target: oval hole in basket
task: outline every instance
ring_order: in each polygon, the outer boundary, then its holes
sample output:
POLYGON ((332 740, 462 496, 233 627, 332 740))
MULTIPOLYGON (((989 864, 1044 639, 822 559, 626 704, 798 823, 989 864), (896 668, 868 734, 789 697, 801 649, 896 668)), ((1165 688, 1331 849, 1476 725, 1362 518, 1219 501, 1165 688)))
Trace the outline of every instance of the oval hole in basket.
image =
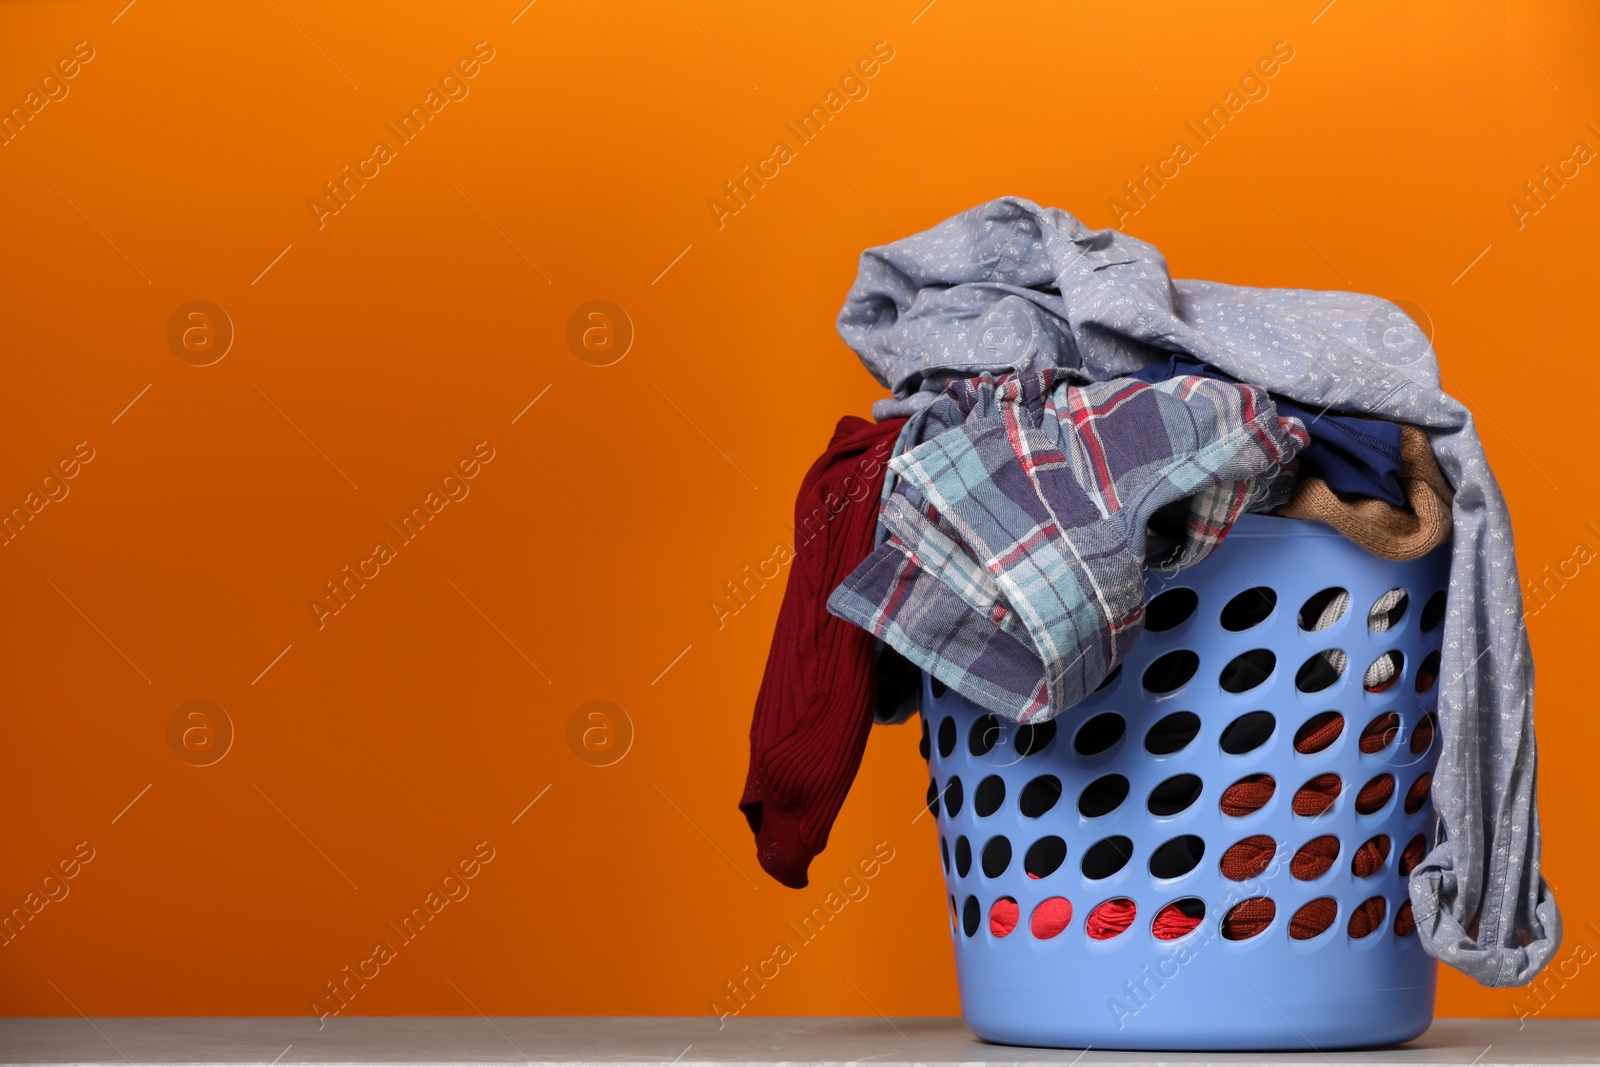
POLYGON ((1301 907, 1290 920, 1290 937, 1296 940, 1308 940, 1326 932, 1332 925, 1337 916, 1337 903, 1332 897, 1323 897, 1312 901, 1301 907))
POLYGON ((1012 856, 1011 844, 1006 836, 995 836, 985 843, 981 857, 981 867, 986 878, 999 878, 1009 866, 1012 856))
POLYGON ((1020 909, 1016 899, 1008 896, 997 899, 991 906, 989 916, 989 926, 991 935, 1001 939, 1016 929, 1020 915, 1020 909))
POLYGON ((1183 774, 1168 778, 1152 789, 1147 801, 1147 810, 1153 815, 1160 817, 1175 815, 1191 806, 1200 797, 1203 787, 1201 778, 1192 774, 1183 774))
POLYGON ((1037 840, 1029 847, 1024 859, 1024 871, 1030 878, 1041 879, 1047 877, 1055 872, 1065 860, 1067 853, 1066 843, 1061 837, 1052 835, 1037 840))
POLYGON ((1085 818, 1096 818, 1108 814, 1122 804, 1129 792, 1130 786, 1127 778, 1120 774, 1110 774, 1101 777, 1090 783, 1080 795, 1078 802, 1079 811, 1085 818))
POLYGON ((968 737, 969 751, 974 757, 981 757, 991 751, 1002 736, 1002 727, 998 718, 992 714, 986 714, 975 719, 970 728, 968 737))
POLYGON ((1019 798, 1019 808, 1023 816, 1030 818, 1037 818, 1050 811, 1059 800, 1062 793, 1062 784, 1059 778, 1053 775, 1042 775, 1031 780, 1025 785, 1019 798))
POLYGON ((1118 936, 1132 926, 1137 912, 1135 902, 1125 897, 1119 897, 1105 902, 1093 909, 1086 920, 1086 934, 1090 939, 1105 940, 1118 936))
POLYGON ((1373 896, 1363 901, 1352 910, 1347 927, 1347 934, 1353 939, 1360 939, 1366 937, 1380 929, 1387 911, 1385 898, 1381 896, 1373 896))
POLYGON ((1318 816, 1331 810, 1342 790, 1343 784, 1338 775, 1330 773, 1315 776, 1302 785, 1293 798, 1291 806, 1296 815, 1308 817, 1318 816))
POLYGON ((1431 746, 1436 732, 1437 720, 1434 712, 1429 712, 1420 719, 1413 731, 1409 743, 1409 747, 1412 754, 1419 755, 1426 753, 1431 746))
POLYGON ((1232 755, 1240 755, 1250 752, 1264 744, 1269 740, 1275 729, 1276 719, 1270 712, 1260 710, 1250 712, 1238 717, 1225 728, 1220 739, 1220 746, 1225 753, 1232 755))
POLYGON ((1152 924, 1152 934, 1157 940, 1170 941, 1187 935, 1199 927, 1205 915, 1205 904, 1198 897, 1187 897, 1167 904, 1157 914, 1152 924))
POLYGON ((1126 728, 1125 720, 1117 713, 1107 712, 1093 717, 1078 730, 1074 740, 1075 751, 1081 756, 1091 756, 1100 754, 1112 748, 1124 735, 1126 728))
POLYGON ((1081 867, 1084 876, 1092 880, 1102 879, 1113 875, 1122 869, 1131 858, 1133 849, 1132 841, 1127 837, 1119 835, 1102 839, 1094 844, 1085 852, 1081 867))
POLYGON ((1408 815, 1413 815, 1419 812, 1430 797, 1432 777, 1430 773, 1425 772, 1415 781, 1408 791, 1404 803, 1405 810, 1408 815))
POLYGON ((1229 662, 1223 669, 1219 678, 1219 684, 1224 691, 1235 694, 1245 692, 1264 683, 1271 675, 1276 663, 1276 655, 1267 649, 1254 649, 1241 654, 1229 662))
POLYGON ((1331 869, 1341 850, 1341 843, 1335 835, 1322 835, 1308 841, 1297 850, 1289 865, 1292 877, 1299 880, 1312 880, 1324 874, 1331 869))
POLYGON ((1422 611, 1419 628, 1422 633, 1429 633, 1438 628, 1444 618, 1447 601, 1447 594, 1445 590, 1439 590, 1429 598, 1422 611))
POLYGON ((1439 650, 1434 650, 1426 655, 1419 665, 1416 676, 1414 685, 1416 693, 1424 693, 1432 689, 1437 680, 1438 674, 1440 669, 1441 655, 1439 650))
POLYGON ((1241 901, 1229 910, 1223 920, 1221 928, 1222 936, 1228 940, 1244 940, 1257 936, 1268 928, 1275 917, 1276 907, 1274 900, 1267 897, 1255 897, 1241 901))
POLYGON ((1417 865, 1425 858, 1427 851, 1426 835, 1419 833, 1412 838, 1402 851, 1397 868, 1399 875, 1403 878, 1408 878, 1417 865))
POLYGON ((1269 587, 1261 586, 1246 590, 1233 597, 1222 609, 1220 623, 1226 631, 1237 632, 1252 628, 1269 618, 1276 605, 1277 593, 1269 587))
POLYGON ((1150 728, 1145 737, 1145 748, 1154 755, 1167 755, 1180 751, 1190 743, 1199 732, 1201 725, 1199 717, 1194 712, 1182 711, 1166 715, 1150 728))
POLYGON ((1189 649, 1178 649, 1166 653, 1159 657, 1146 668, 1142 680, 1145 691, 1159 695, 1175 692, 1192 679, 1199 667, 1199 656, 1189 649))
POLYGON ((1363 728, 1358 745, 1361 753, 1369 755, 1379 752, 1393 743, 1400 730, 1400 718, 1394 711, 1382 713, 1375 717, 1363 728))
POLYGON ((1376 600, 1368 613, 1368 629, 1375 633, 1387 632, 1397 626, 1404 616, 1409 604, 1409 597, 1405 590, 1397 587, 1388 591, 1376 600))
POLYGON ((1364 842, 1356 851, 1352 859, 1351 867, 1352 873, 1356 878, 1368 878, 1380 872, 1391 850, 1391 841, 1387 834, 1378 834, 1364 842))
POLYGON ((1193 613, 1198 604, 1198 596, 1194 590, 1186 588, 1174 588, 1159 594, 1146 605, 1144 625, 1147 632, 1158 633, 1173 629, 1185 622, 1193 613))
POLYGON ((1393 775, 1385 773, 1377 776, 1364 784, 1358 792, 1354 804, 1356 812, 1361 815, 1372 815, 1381 810, 1393 796, 1395 789, 1395 781, 1393 775))
POLYGON ((1275 781, 1270 774, 1254 774, 1243 777, 1224 790, 1219 802, 1223 814, 1237 817, 1250 814, 1264 808, 1275 792, 1275 781))
POLYGON ((947 816, 952 818, 959 814, 963 803, 964 792, 962 783, 959 776, 951 776, 947 783, 943 794, 944 798, 944 805, 947 816))
POLYGON ((1266 871, 1275 855, 1277 846, 1275 840, 1267 835, 1253 835, 1237 842, 1224 853, 1219 865, 1222 875, 1232 881, 1244 881, 1260 875, 1266 871))
POLYGON ((990 817, 1003 805, 1006 791, 1004 779, 997 775, 989 775, 982 780, 975 791, 973 799, 974 812, 979 817, 990 817))
POLYGON ((1336 711, 1324 711, 1308 719, 1296 733, 1294 744, 1296 752, 1307 755, 1323 751, 1333 744, 1342 733, 1345 723, 1344 717, 1336 711))
POLYGON ((1338 682, 1342 676, 1347 662, 1347 656, 1342 650, 1332 649, 1314 654, 1306 660, 1297 671, 1295 683, 1298 690, 1305 693, 1313 693, 1323 691, 1338 682))
POLYGON ((1149 869, 1151 876, 1160 879, 1178 878, 1196 868, 1203 858, 1205 849, 1204 840, 1196 835, 1184 835, 1172 839, 1159 846, 1151 855, 1149 869))
POLYGON ((1330 587, 1315 593, 1305 601, 1297 614, 1298 627, 1303 631, 1314 632, 1326 629, 1341 619, 1348 609, 1349 596, 1346 590, 1339 587, 1330 587))
POLYGON ((1046 749, 1054 739, 1057 731, 1055 720, 1048 720, 1043 722, 1023 725, 1017 728, 1015 744, 1018 756, 1024 757, 1036 754, 1046 749))
POLYGON ((1045 899, 1035 908, 1030 918, 1030 931, 1035 938, 1042 940, 1054 938, 1066 929, 1072 919, 1072 906, 1067 899, 1058 896, 1045 899))
POLYGON ((1375 694, 1388 691, 1398 682, 1403 668, 1404 656, 1400 651, 1392 650, 1381 654, 1368 666, 1363 676, 1363 687, 1366 692, 1375 694))

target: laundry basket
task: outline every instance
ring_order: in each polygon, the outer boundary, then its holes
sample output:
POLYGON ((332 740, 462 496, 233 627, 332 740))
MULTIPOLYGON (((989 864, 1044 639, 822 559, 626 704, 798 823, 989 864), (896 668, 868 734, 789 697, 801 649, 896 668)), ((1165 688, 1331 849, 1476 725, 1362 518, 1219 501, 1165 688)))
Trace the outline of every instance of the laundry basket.
POLYGON ((1407 892, 1408 873, 1435 842, 1430 778, 1439 748, 1435 715, 1449 546, 1409 563, 1379 560, 1320 523, 1245 514, 1208 560, 1174 575, 1148 572, 1146 631, 1119 670, 1097 692, 1053 721, 1027 727, 1005 722, 924 676, 923 745, 946 880, 963 1016, 980 1038, 1008 1044, 1133 1049, 1330 1049, 1400 1042, 1420 1035, 1432 1022, 1437 966, 1419 945, 1407 892))

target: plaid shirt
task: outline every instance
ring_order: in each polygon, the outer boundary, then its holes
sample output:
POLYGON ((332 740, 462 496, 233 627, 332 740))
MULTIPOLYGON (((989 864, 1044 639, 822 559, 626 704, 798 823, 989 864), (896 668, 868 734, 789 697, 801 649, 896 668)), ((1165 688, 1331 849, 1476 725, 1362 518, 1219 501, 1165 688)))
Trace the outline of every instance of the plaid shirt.
POLYGON ((907 426, 890 467, 897 478, 880 514, 887 537, 829 598, 829 611, 873 633, 929 673, 984 707, 1020 722, 1047 720, 1081 700, 1115 669, 1143 628, 1146 524, 1157 508, 1188 499, 1186 537, 1166 565, 1178 570, 1205 559, 1253 498, 1273 487, 1282 468, 1308 441, 1300 421, 1279 418, 1264 389, 1187 375, 1150 385, 1129 378, 1082 385, 1058 370, 958 382, 907 426))

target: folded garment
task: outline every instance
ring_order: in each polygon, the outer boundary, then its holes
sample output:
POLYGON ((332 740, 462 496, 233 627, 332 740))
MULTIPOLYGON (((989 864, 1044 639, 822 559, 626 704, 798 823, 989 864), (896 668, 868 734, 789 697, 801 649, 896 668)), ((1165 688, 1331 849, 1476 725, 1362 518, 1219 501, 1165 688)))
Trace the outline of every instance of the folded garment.
POLYGON ((1197 899, 1189 898, 1165 906, 1158 912, 1152 924, 1152 935, 1158 940, 1174 940, 1190 933, 1200 926, 1204 913, 1204 905, 1197 899))
POLYGON ((1304 940, 1316 937, 1331 927, 1337 915, 1337 904, 1333 897, 1319 897, 1303 906, 1290 918, 1289 932, 1291 939, 1304 940))
POLYGON ((1237 904, 1226 913, 1221 924, 1222 937, 1229 940, 1246 940, 1263 932, 1276 916, 1276 905, 1272 899, 1267 897, 1252 897, 1237 904))
POLYGON ((1296 879, 1304 881, 1315 880, 1330 870, 1340 851, 1340 842, 1336 836, 1325 834, 1312 839, 1298 849, 1291 860, 1290 869, 1292 876, 1296 879))
POLYGON ((1276 790, 1276 781, 1271 775, 1258 773, 1245 776, 1226 788, 1219 799, 1220 810, 1226 815, 1240 817, 1250 814, 1261 809, 1270 801, 1276 790))
POLYGON ((875 710, 874 641, 868 634, 829 615, 824 607, 829 591, 873 549, 877 505, 890 451, 905 420, 896 419, 874 425, 849 415, 841 419, 828 446, 805 475, 796 501, 794 555, 752 720, 749 770, 740 806, 756 836, 758 862, 780 883, 797 889, 806 885, 809 862, 826 847, 829 833, 860 764, 875 710))
POLYGON ((1086 920, 1085 929, 1088 938, 1095 940, 1105 940, 1116 937, 1126 931, 1134 922, 1136 915, 1136 906, 1134 901, 1124 896, 1106 901, 1092 910, 1086 920))
POLYGON ((1440 753, 1433 791, 1441 828, 1409 873, 1414 928, 1429 953, 1489 986, 1525 985, 1544 967, 1560 944, 1561 920, 1551 889, 1539 870, 1540 835, 1533 708, 1533 668, 1508 511, 1466 406, 1443 392, 1431 342, 1395 304, 1367 294, 1245 287, 1172 278, 1158 249, 1116 230, 1094 230, 1064 211, 1009 197, 983 204, 922 233, 863 253, 857 278, 838 319, 839 333, 893 397, 873 405, 876 417, 909 413, 931 406, 950 378, 1061 366, 1098 381, 1127 375, 1180 351, 1317 410, 1349 412, 1423 427, 1454 490, 1452 566, 1438 692, 1440 753))
POLYGON ((1407 505, 1400 507, 1376 499, 1340 497, 1327 482, 1314 478, 1301 479, 1289 501, 1273 512, 1280 516, 1314 520, 1333 526, 1351 540, 1373 554, 1392 560, 1417 559, 1451 538, 1453 526, 1452 515, 1453 490, 1439 468, 1425 433, 1415 426, 1403 426, 1402 431, 1400 480, 1407 505))
MULTIPOLYGON (((1324 482, 1336 493, 1373 497, 1398 506, 1405 502, 1399 479, 1401 468, 1401 425, 1395 422, 1313 408, 1274 393, 1272 398, 1280 416, 1300 418, 1312 440, 1297 456, 1299 478, 1315 478, 1324 482)), ((1172 354, 1167 361, 1134 372, 1128 376, 1152 382, 1184 374, 1239 380, 1221 369, 1185 353, 1172 354)))
POLYGON ((1331 809, 1342 790, 1342 781, 1336 774, 1326 773, 1312 777, 1297 790, 1291 802, 1291 807, 1295 814, 1301 816, 1314 816, 1322 814, 1331 809))
POLYGON ((1267 870, 1276 854, 1277 844, 1271 836, 1257 834, 1236 843, 1225 852, 1220 862, 1220 869, 1223 876, 1233 881, 1244 881, 1259 876, 1267 870))
MULTIPOLYGON (((1152 384, 1126 379, 1084 385, 1060 384, 1054 369, 996 380, 988 375, 956 384, 915 423, 931 434, 889 464, 899 480, 881 516, 891 533, 834 593, 828 609, 879 637, 913 663, 981 706, 1019 723, 1048 720, 1087 696, 1121 663, 1143 626, 1146 522, 1154 512, 1177 501, 1188 501, 1186 536, 1166 565, 1179 570, 1207 557, 1246 506, 1256 481, 1270 482, 1306 441, 1299 421, 1281 418, 1261 388, 1185 375, 1152 384)), ((908 425, 899 447, 922 435, 908 425)))

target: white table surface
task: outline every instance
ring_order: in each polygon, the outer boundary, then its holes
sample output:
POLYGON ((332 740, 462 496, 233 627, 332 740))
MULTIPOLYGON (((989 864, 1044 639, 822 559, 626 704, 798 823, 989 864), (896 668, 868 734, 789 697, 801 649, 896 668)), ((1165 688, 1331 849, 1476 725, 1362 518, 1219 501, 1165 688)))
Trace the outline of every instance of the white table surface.
POLYGON ((1057 1064, 1251 1064, 1469 1065, 1600 1064, 1600 1020, 1529 1020, 1521 1028, 1515 1019, 1439 1019, 1424 1036, 1405 1045, 1355 1052, 1299 1053, 1155 1053, 1045 1050, 981 1044, 957 1018, 732 1018, 721 1030, 713 1018, 383 1017, 329 1019, 324 1029, 311 1017, 194 1018, 79 1018, 0 1018, 0 1064, 209 1065, 349 1064, 370 1067, 392 1064, 669 1064, 678 1067, 732 1063, 829 1065, 867 1062, 879 1067, 902 1065, 1057 1064))

